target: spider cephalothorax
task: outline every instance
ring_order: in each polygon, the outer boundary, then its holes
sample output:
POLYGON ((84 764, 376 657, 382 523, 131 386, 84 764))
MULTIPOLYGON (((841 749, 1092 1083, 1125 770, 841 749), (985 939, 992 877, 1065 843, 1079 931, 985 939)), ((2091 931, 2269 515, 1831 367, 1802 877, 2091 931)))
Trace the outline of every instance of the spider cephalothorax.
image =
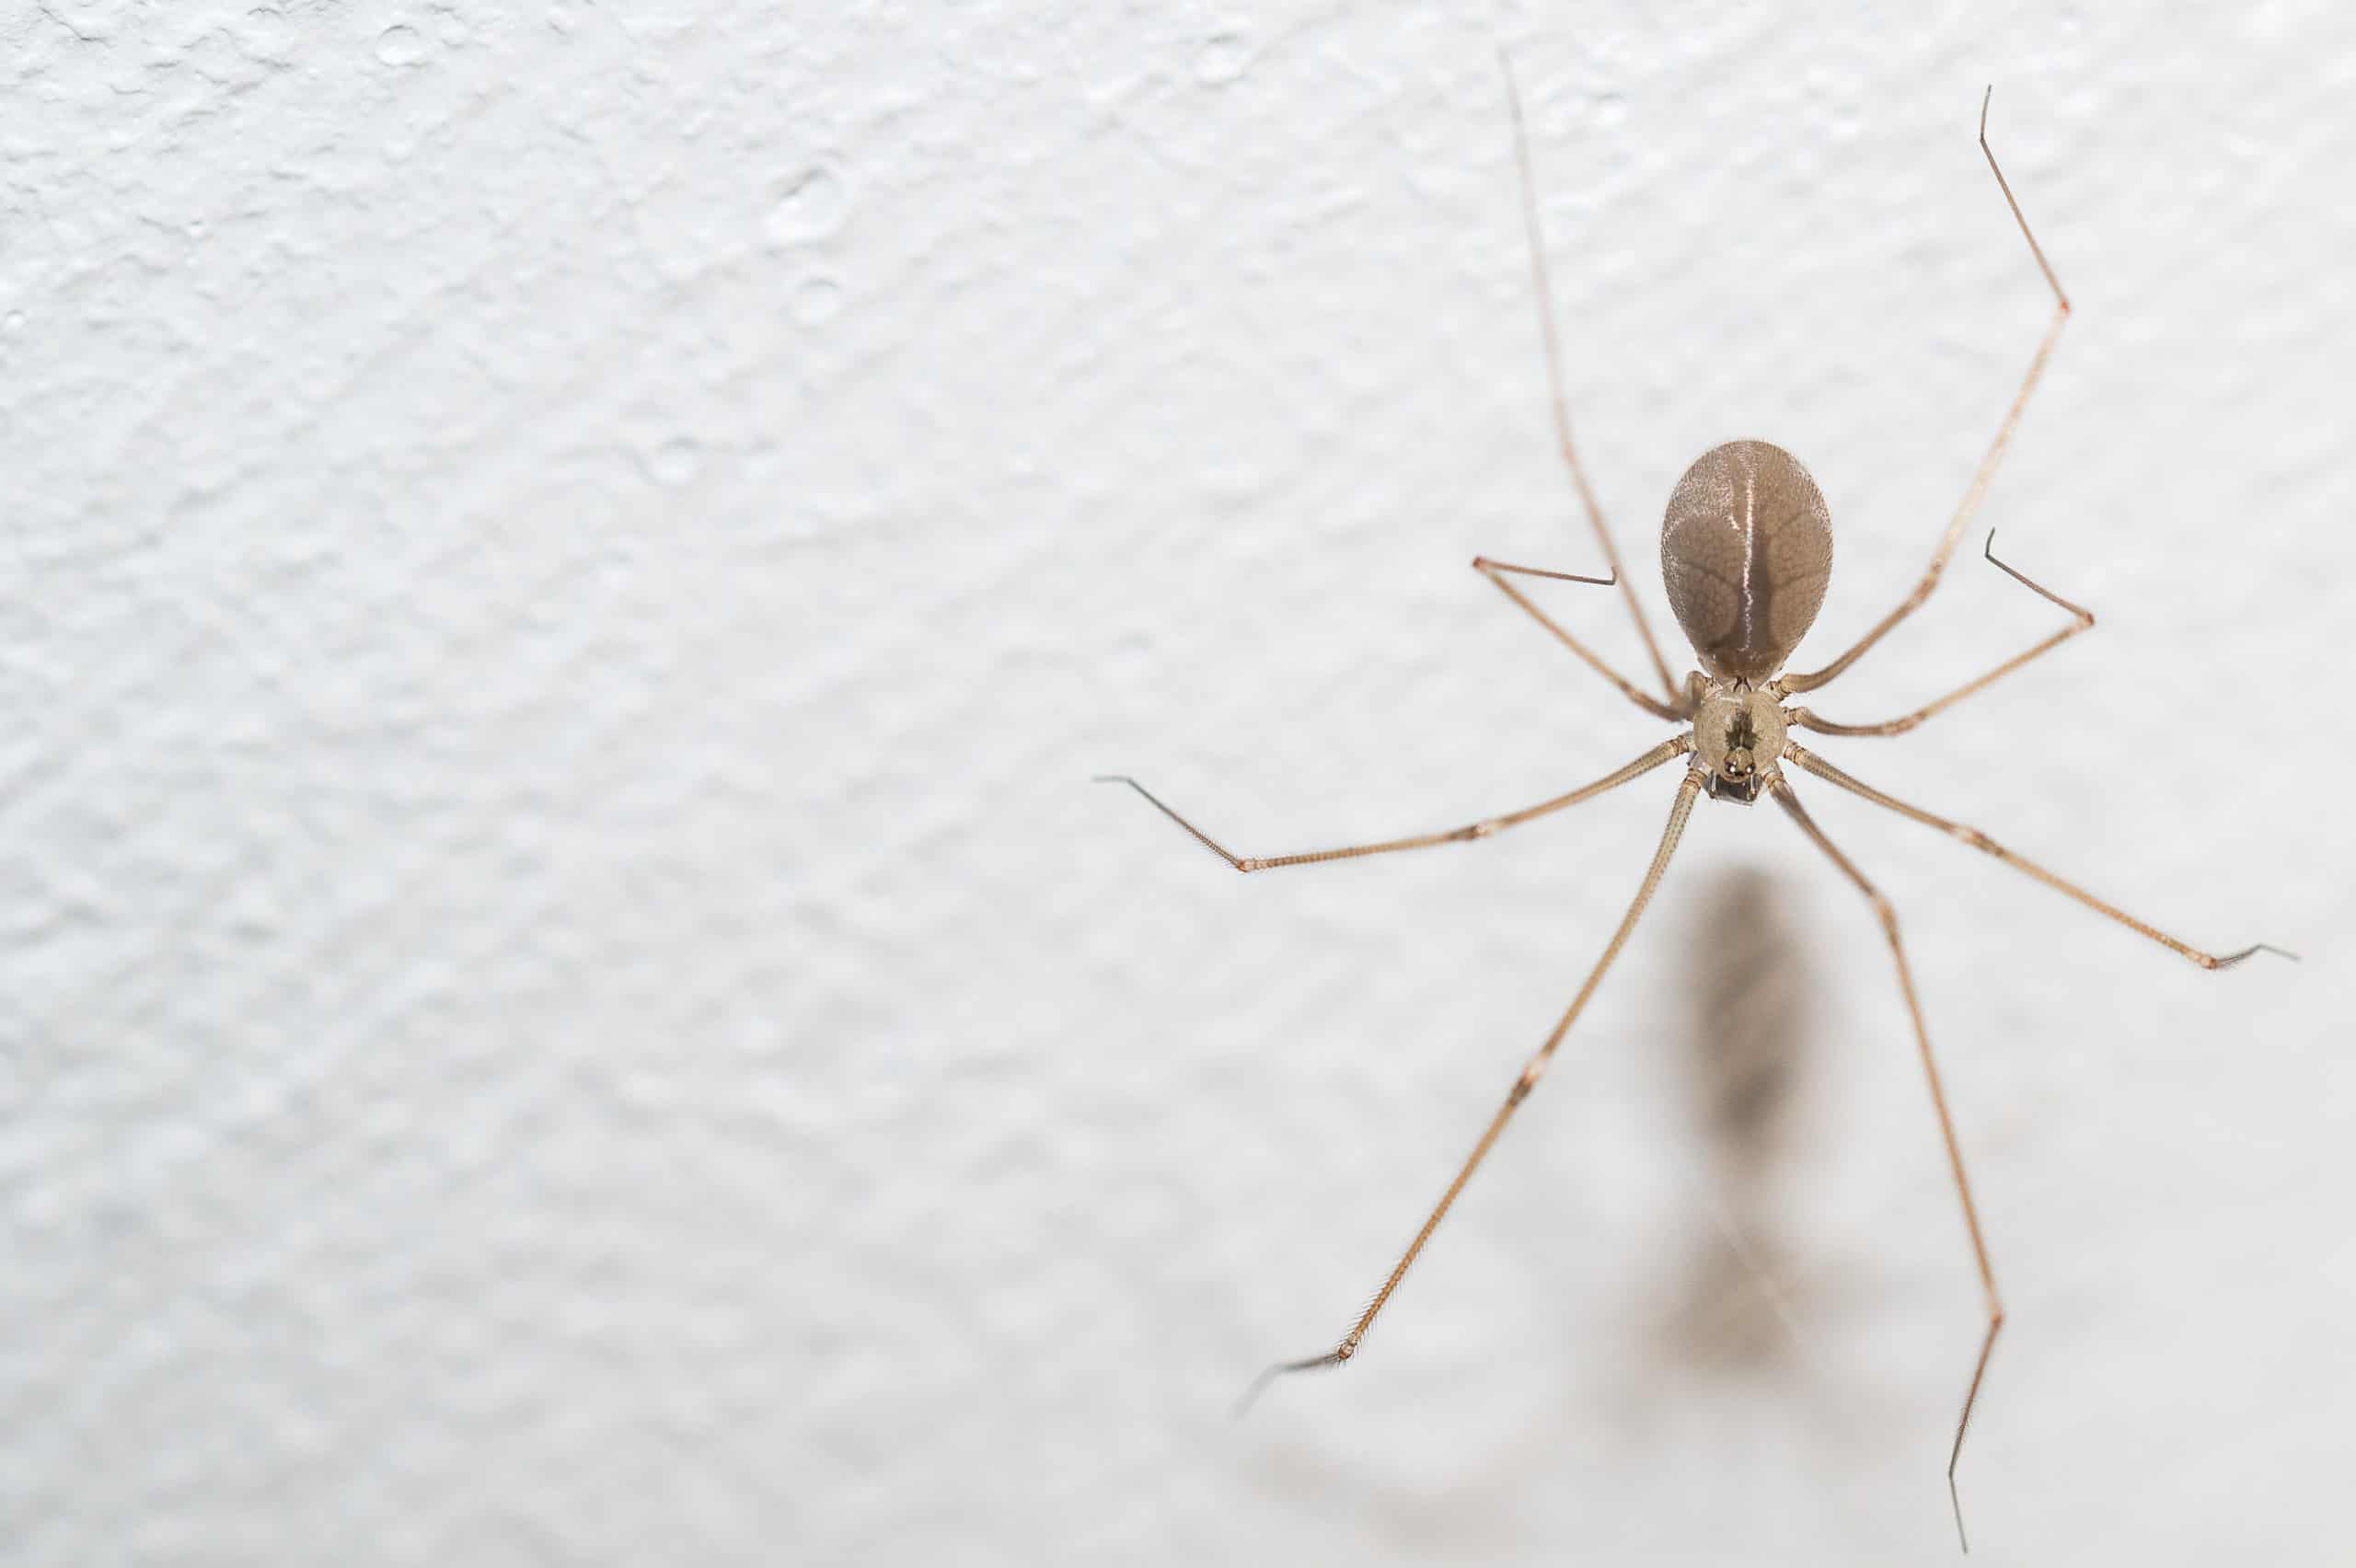
POLYGON ((1786 742, 1787 723, 1778 700, 1767 691, 1731 681, 1704 682, 1697 675, 1688 682, 1696 702, 1692 738, 1696 756, 1710 774, 1706 788, 1713 798, 1750 804, 1776 776, 1786 742))

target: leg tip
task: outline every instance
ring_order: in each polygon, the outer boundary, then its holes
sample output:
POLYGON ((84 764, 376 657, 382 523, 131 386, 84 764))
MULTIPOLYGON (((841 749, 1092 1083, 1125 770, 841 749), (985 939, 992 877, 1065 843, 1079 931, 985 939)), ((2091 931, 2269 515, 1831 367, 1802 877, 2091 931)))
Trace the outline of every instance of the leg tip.
POLYGON ((2216 958, 2211 967, 2218 971, 2232 967, 2260 952, 2267 952, 2294 963, 2302 962, 2298 954, 2270 943, 2259 942, 2237 951, 2216 958))

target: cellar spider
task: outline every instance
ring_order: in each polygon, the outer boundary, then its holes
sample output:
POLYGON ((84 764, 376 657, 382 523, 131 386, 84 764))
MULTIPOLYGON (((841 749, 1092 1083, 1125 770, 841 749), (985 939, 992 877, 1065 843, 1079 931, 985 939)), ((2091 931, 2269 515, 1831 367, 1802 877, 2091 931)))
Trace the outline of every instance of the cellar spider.
POLYGON ((2263 942, 2219 955, 2195 947, 2148 924, 1961 823, 1896 799, 1799 745, 1793 730, 1852 737, 1900 735, 2092 628, 2096 617, 1992 555, 1992 529, 1982 555, 1996 569, 2069 616, 2070 624, 1919 709, 1877 723, 1837 722, 1787 699, 1831 684, 1929 599, 1977 512, 2073 308, 1987 143, 1988 90, 1980 111, 1979 145, 2056 304, 2017 391, 1923 575, 1899 605, 1831 662, 1807 673, 1780 673, 1818 614, 1829 580, 1832 544, 1828 509, 1807 469, 1784 449, 1759 440, 1732 441, 1703 454, 1678 481, 1667 507, 1660 545, 1667 594, 1701 667, 1676 683, 1627 578, 1572 439, 1526 128, 1509 62, 1501 58, 1513 130, 1522 209, 1558 446, 1610 573, 1599 578, 1475 559, 1472 565, 1509 600, 1637 707, 1681 730, 1605 777, 1539 803, 1448 830, 1355 846, 1265 857, 1237 856, 1126 774, 1098 779, 1126 785, 1235 870, 1246 873, 1366 857, 1487 836, 1581 803, 1680 758, 1690 758, 1655 853, 1631 904, 1577 993, 1526 1065, 1452 1180, 1365 1309, 1331 1351, 1269 1367, 1243 1396, 1245 1405, 1276 1376, 1347 1363, 1471 1178, 1538 1082, 1652 899, 1699 796, 1748 804, 1767 794, 1870 905, 1888 942, 1984 1296, 1985 1325, 1957 1421, 1946 1472, 1960 1542, 1968 1552, 1955 1471, 2005 1313, 1892 905, 1810 816, 1784 772, 1787 764, 1893 813, 1944 832, 2201 966, 2222 971, 2262 951, 2294 956, 2263 942), (1507 580, 1518 575, 1619 587, 1663 693, 1657 697, 1617 672, 1507 580))

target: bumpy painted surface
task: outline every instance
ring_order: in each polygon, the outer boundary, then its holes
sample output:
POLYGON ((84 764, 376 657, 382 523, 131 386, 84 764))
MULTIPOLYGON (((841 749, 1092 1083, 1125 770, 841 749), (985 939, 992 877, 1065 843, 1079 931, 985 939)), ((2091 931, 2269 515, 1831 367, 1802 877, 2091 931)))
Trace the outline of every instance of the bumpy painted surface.
MULTIPOLYGON (((2317 673, 2343 654, 2350 547, 2350 21, 2320 3, 2135 18, 2033 6, 1802 26, 1754 7, 1235 8, 0 0, 0 1556, 12 1564, 1947 1562, 1939 1462, 1976 1325, 1969 1265, 1874 923, 1774 814, 1703 806, 1649 920, 1496 1157, 1347 1373, 1280 1389, 1241 1427, 1225 1403, 1264 1360, 1327 1343, 1371 1287, 1609 931, 1668 808, 1668 777, 1475 846, 1239 879, 1093 772, 1132 770, 1249 854, 1457 824, 1543 799, 1615 767, 1660 735, 1464 569, 1472 554, 1592 571, 1550 446, 1492 41, 1519 40, 1581 436, 1632 562, 1693 454, 1745 433, 1788 446, 1826 487, 1842 563, 1811 643, 1863 630, 1919 571, 2027 360, 2048 302, 1969 137, 1985 82, 2010 172, 2081 307, 1989 510, 2005 557, 2102 615, 2098 631, 1902 741, 1823 748, 1868 778, 1957 812, 2194 939, 2281 940, 2310 962, 2206 976, 1947 842, 1812 791, 1815 813, 1899 902, 2013 1306, 1966 1474, 1985 1562, 2323 1562, 2342 1540, 2354 1078, 2345 727, 2316 726, 2317 673)), ((1972 538, 1932 607, 1813 705, 1841 719, 1910 707, 2051 629, 2051 611, 1973 558, 1972 538)), ((1543 602, 1635 662, 1610 597, 1554 583, 1543 602)))

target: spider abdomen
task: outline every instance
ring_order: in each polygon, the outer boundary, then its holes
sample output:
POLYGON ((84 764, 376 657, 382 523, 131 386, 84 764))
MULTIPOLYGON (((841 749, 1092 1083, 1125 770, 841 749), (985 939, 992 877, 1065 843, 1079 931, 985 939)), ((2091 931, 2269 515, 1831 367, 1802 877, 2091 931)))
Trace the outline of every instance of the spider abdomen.
POLYGON ((1764 441, 1742 440, 1715 446, 1695 461, 1678 482, 1667 508, 1661 536, 1662 571, 1674 613, 1704 669, 1714 676, 1762 684, 1780 669, 1813 623, 1828 585, 1832 549, 1828 507, 1808 471, 1786 451, 1764 441))

